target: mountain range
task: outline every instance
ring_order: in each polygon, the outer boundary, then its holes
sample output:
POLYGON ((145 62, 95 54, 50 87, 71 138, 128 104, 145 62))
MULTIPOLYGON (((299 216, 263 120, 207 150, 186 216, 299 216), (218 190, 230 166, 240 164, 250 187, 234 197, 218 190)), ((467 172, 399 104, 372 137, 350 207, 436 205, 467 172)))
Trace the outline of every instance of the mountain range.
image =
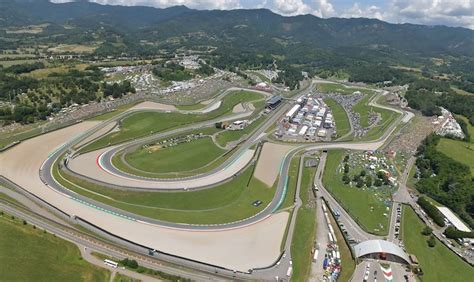
POLYGON ((68 24, 83 28, 108 27, 119 31, 138 32, 139 36, 160 40, 174 36, 198 33, 204 33, 209 40, 221 40, 230 41, 234 38, 246 37, 250 40, 257 37, 278 42, 287 46, 299 43, 310 44, 319 48, 343 48, 347 46, 369 48, 386 47, 413 54, 417 53, 431 55, 445 54, 474 56, 474 31, 469 29, 440 26, 428 26, 408 24, 392 24, 374 19, 358 18, 354 19, 336 18, 323 19, 312 15, 285 17, 264 9, 219 11, 193 10, 180 5, 164 9, 135 6, 115 6, 90 3, 84 0, 60 4, 55 4, 45 0, 5 0, 0 3, 0 27, 13 26, 20 26, 43 23, 68 24))

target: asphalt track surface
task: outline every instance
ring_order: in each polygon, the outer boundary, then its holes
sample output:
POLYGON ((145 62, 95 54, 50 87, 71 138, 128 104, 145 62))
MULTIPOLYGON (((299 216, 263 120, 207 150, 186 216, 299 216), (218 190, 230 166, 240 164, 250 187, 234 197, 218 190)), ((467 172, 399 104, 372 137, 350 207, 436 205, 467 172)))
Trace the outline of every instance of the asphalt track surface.
MULTIPOLYGON (((77 143, 111 122, 115 122, 129 115, 135 111, 125 112, 95 127, 65 144, 51 154, 43 164, 40 174, 42 181, 53 189, 110 212, 119 214, 125 217, 156 225, 177 229, 194 230, 219 231, 225 229, 239 228, 257 223, 267 218, 277 211, 284 199, 287 191, 288 173, 291 160, 297 152, 330 149, 375 150, 382 146, 401 120, 410 114, 376 104, 373 99, 371 105, 399 112, 401 116, 378 140, 358 143, 347 142, 322 143, 315 145, 300 145, 289 151, 281 162, 280 175, 273 200, 262 211, 255 215, 245 219, 229 223, 208 225, 202 224, 186 224, 169 222, 136 215, 77 194, 65 188, 54 179, 52 172, 55 161, 77 143)), ((134 190, 142 188, 140 183, 147 181, 158 183, 178 183, 177 187, 185 189, 202 188, 202 186, 194 187, 187 185, 192 182, 199 183, 199 178, 208 177, 219 173, 223 171, 253 145, 257 142, 262 133, 270 126, 289 108, 289 104, 284 104, 276 111, 259 127, 253 133, 246 141, 241 144, 234 154, 221 165, 207 173, 185 179, 147 179, 123 173, 112 165, 111 159, 115 153, 132 146, 138 146, 175 134, 215 123, 219 119, 203 122, 163 133, 156 134, 123 144, 106 151, 101 157, 101 162, 105 169, 118 176, 118 179, 125 178, 136 181, 135 186, 122 186, 115 183, 107 183, 97 179, 87 179, 110 187, 134 190)), ((217 97, 220 98, 227 93, 237 89, 230 89, 217 97)), ((235 119, 235 116, 223 118, 226 120, 235 119)), ((208 187, 212 187, 214 183, 209 183, 208 187)), ((168 190, 165 186, 160 189, 168 190)))
MULTIPOLYGON (((288 152, 282 161, 279 180, 273 201, 260 213, 254 216, 241 221, 220 225, 197 225, 179 224, 152 220, 148 218, 140 217, 134 214, 130 214, 123 211, 81 196, 66 189, 56 182, 52 176, 52 168, 56 160, 75 145, 95 132, 110 122, 114 122, 131 113, 129 112, 123 113, 90 129, 60 146, 50 154, 41 167, 39 174, 42 181, 51 188, 61 193, 76 198, 83 197, 77 200, 85 202, 84 209, 96 208, 100 210, 137 221, 147 225, 156 225, 160 227, 183 230, 196 231, 219 231, 235 229, 255 224, 271 216, 278 208, 283 201, 286 193, 289 166, 292 158, 295 154, 301 151, 308 151, 338 148, 360 150, 374 150, 382 146, 401 120, 405 122, 409 121, 408 113, 394 110, 402 114, 391 126, 380 139, 371 142, 351 143, 347 142, 343 143, 336 142, 332 143, 322 143, 314 145, 301 145, 288 152)), ((247 149, 259 141, 262 133, 278 119, 281 114, 288 110, 290 105, 284 103, 280 108, 269 117, 267 121, 252 134, 241 146, 239 150, 247 149)), ((229 159, 234 159, 238 156, 237 152, 229 159)), ((221 94, 216 99, 225 95, 221 94)))
MULTIPOLYGON (((66 143, 49 155, 48 159, 44 162, 40 170, 40 177, 46 185, 62 193, 88 204, 93 207, 102 209, 106 212, 114 214, 118 214, 123 217, 155 225, 164 226, 170 228, 190 230, 195 230, 218 231, 244 227, 255 224, 271 216, 273 212, 277 210, 283 199, 277 201, 273 200, 263 211, 253 216, 243 220, 224 224, 204 225, 196 225, 179 223, 175 223, 152 219, 127 212, 88 198, 73 192, 63 186, 54 179, 52 173, 55 161, 77 143, 99 129, 111 122, 115 122, 130 114, 130 112, 125 112, 104 123, 102 123, 85 132, 79 136, 66 143)), ((281 114, 287 110, 288 106, 282 105, 265 123, 258 128, 250 138, 245 141, 229 160, 214 171, 219 171, 231 162, 235 161, 235 156, 239 156, 257 141, 261 133, 278 119, 281 114)), ((280 179, 276 194, 281 197, 286 189, 286 179, 284 182, 280 179)), ((164 138, 160 134, 145 137, 147 143, 151 140, 164 138)), ((188 131, 191 127, 186 127, 174 131, 173 134, 183 131, 188 131)), ((205 122, 205 124, 213 124, 217 121, 215 120, 205 122)), ((288 169, 289 162, 285 162, 286 172, 288 169)), ((203 126, 202 123, 193 127, 199 128, 203 126)), ((133 141, 128 144, 136 145, 133 141)), ((285 173, 285 180, 288 174, 285 173)), ((132 189, 137 187, 128 187, 132 189)), ((141 140, 136 142, 143 142, 141 140)), ((235 117, 229 118, 234 119, 235 117)))

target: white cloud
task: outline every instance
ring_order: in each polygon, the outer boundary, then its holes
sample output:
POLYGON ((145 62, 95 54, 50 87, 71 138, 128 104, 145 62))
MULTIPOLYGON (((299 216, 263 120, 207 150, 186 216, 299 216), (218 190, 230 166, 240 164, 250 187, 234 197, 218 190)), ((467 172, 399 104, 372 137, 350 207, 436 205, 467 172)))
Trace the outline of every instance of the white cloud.
POLYGON ((380 7, 373 5, 363 7, 357 2, 355 3, 354 3, 352 7, 342 12, 341 17, 350 18, 374 18, 378 19, 383 20, 385 19, 387 15, 382 10, 380 7))
POLYGON ((301 15, 306 14, 311 14, 315 15, 319 17, 330 17, 335 15, 335 11, 333 5, 327 0, 314 0, 306 2, 302 0, 274 0, 271 9, 277 13, 287 16, 301 15))
POLYGON ((274 5, 273 10, 283 15, 291 16, 295 15, 308 14, 312 12, 312 10, 310 6, 306 4, 301 0, 274 0, 273 7, 274 5))
POLYGON ((325 18, 329 17, 336 16, 336 12, 333 5, 327 0, 316 0, 314 2, 315 4, 315 8, 313 12, 313 14, 319 17, 323 17, 325 18))
POLYGON ((474 29, 474 0, 418 0, 414 1, 404 0, 392 0, 388 7, 391 14, 389 20, 395 22, 408 22, 432 25, 437 25, 442 24, 454 26, 462 26, 474 29))
MULTIPOLYGON (((291 16, 305 14, 312 14, 322 18, 335 17, 358 17, 375 18, 396 23, 414 23, 432 25, 462 26, 474 29, 474 0, 381 0, 375 5, 364 5, 365 0, 360 0, 347 9, 339 8, 332 3, 333 0, 90 0, 102 4, 125 5, 129 6, 138 5, 150 6, 162 8, 177 5, 185 5, 188 7, 196 9, 225 9, 248 8, 268 8, 277 13, 287 16, 291 16)), ((67 2, 72 0, 51 0, 54 2, 67 2)))

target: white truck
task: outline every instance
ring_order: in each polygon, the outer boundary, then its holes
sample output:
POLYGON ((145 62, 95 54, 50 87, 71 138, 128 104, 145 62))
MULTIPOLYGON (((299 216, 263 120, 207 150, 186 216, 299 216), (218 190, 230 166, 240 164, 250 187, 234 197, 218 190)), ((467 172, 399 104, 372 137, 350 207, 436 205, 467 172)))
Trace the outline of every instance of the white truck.
POLYGON ((293 269, 291 265, 290 266, 287 271, 287 277, 291 277, 293 269))

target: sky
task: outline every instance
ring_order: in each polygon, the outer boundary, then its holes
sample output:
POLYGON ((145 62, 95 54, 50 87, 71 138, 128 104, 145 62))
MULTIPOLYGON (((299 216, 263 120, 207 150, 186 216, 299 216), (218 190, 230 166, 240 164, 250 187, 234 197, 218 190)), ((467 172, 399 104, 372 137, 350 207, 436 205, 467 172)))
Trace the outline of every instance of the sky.
MULTIPOLYGON (((190 8, 199 9, 219 9, 223 10, 243 8, 249 9, 258 8, 267 8, 276 13, 286 16, 309 14, 324 18, 335 17, 343 17, 347 18, 358 17, 374 18, 393 23, 410 23, 430 25, 436 25, 459 26, 474 29, 474 0, 360 0, 356 1, 338 0, 89 0, 101 4, 124 5, 138 5, 162 8, 178 5, 184 5, 190 8)), ((71 0, 54 0, 51 2, 67 2, 71 0)))

